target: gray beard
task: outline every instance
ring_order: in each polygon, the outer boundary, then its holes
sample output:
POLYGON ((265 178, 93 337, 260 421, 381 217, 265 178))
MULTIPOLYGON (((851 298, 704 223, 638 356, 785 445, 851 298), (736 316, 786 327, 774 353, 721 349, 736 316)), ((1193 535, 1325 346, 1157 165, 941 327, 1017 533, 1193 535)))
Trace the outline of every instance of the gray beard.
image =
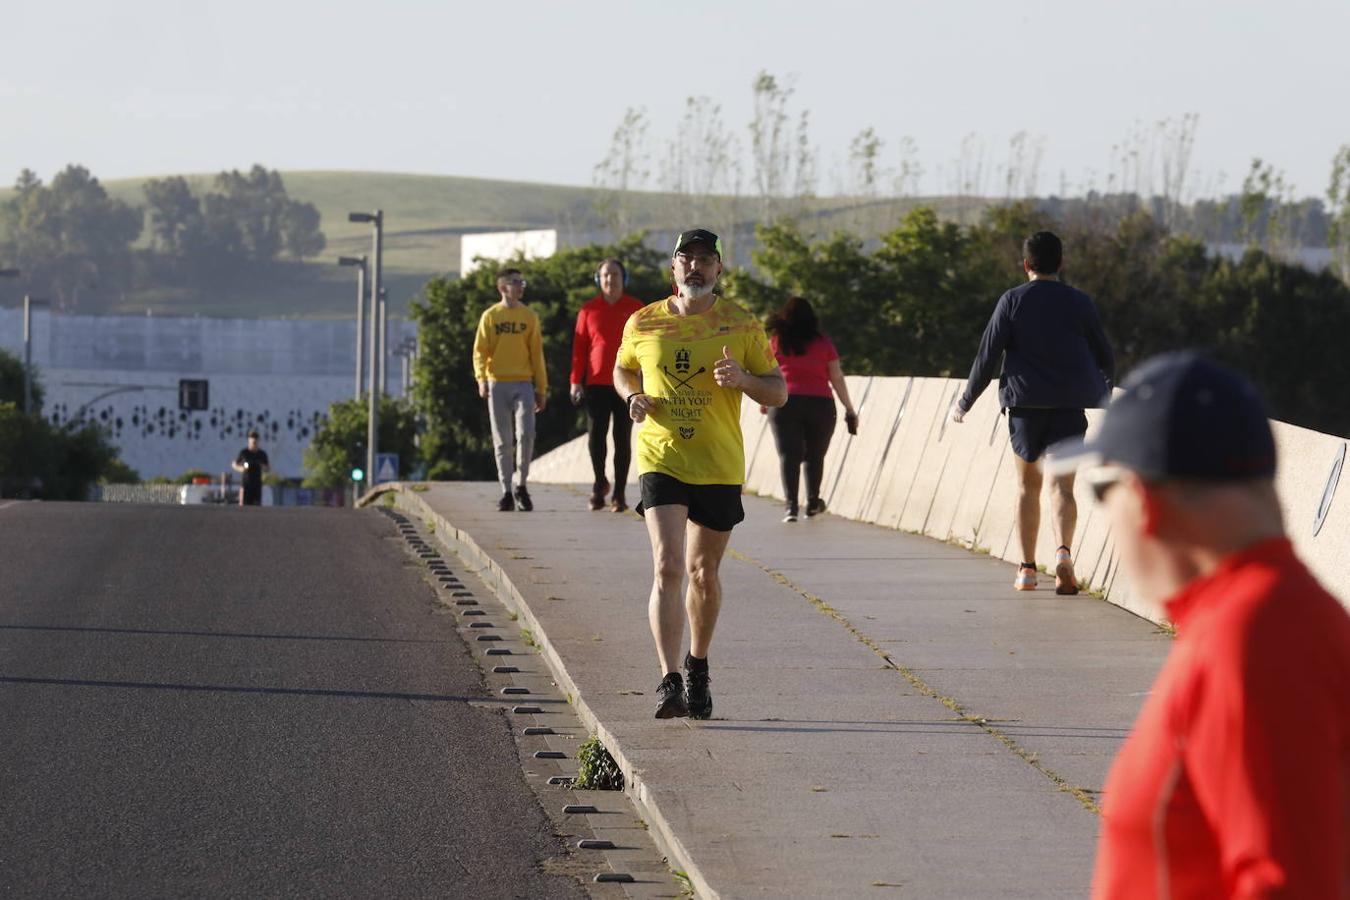
POLYGON ((714 284, 710 282, 705 282, 701 285, 695 285, 685 284, 679 286, 679 294, 682 299, 689 300, 695 300, 706 296, 712 293, 714 288, 714 284))

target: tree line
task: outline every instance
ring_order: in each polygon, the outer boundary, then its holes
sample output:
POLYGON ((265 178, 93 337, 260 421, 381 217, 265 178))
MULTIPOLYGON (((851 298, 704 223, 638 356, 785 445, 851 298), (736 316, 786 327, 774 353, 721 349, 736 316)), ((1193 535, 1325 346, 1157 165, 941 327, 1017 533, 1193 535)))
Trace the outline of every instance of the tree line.
POLYGON ((113 197, 88 169, 72 163, 46 183, 28 168, 19 173, 13 192, 0 206, 0 261, 23 272, 17 284, 0 288, 43 297, 65 312, 94 312, 141 285, 179 286, 240 278, 243 263, 266 266, 285 256, 297 260, 310 258, 323 251, 325 240, 316 206, 290 198, 280 173, 255 164, 248 172, 224 171, 215 176, 208 190, 197 190, 182 176, 151 180, 144 185, 144 206, 135 206, 113 197), (147 226, 151 237, 148 248, 136 249, 147 226))

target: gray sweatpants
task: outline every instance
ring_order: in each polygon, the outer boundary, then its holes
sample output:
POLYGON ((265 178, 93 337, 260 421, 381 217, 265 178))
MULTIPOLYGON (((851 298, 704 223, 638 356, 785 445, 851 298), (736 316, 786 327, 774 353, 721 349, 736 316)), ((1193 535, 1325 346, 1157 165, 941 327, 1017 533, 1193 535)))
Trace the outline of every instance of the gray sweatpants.
POLYGON ((489 396, 488 400, 499 481, 505 493, 512 492, 514 471, 519 468, 519 485, 524 486, 527 480, 535 436, 535 392, 532 382, 494 382, 489 383, 489 396))

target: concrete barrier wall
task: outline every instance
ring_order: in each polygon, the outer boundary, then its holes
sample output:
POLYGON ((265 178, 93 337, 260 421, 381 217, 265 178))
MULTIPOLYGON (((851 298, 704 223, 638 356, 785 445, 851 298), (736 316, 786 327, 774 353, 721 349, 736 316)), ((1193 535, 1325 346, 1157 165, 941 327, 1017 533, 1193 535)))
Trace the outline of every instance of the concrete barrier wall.
MULTIPOLYGON (((822 491, 831 513, 960 544, 1015 563, 1020 555, 1015 532, 1016 475, 1006 419, 1000 412, 994 387, 987 391, 959 426, 946 421, 946 412, 965 382, 958 379, 849 376, 849 390, 858 405, 861 423, 858 436, 847 435, 842 414, 827 457, 822 491)), ((1281 461, 1277 484, 1285 511, 1288 531, 1303 559, 1343 603, 1350 594, 1350 496, 1338 500, 1336 488, 1347 447, 1344 439, 1273 421, 1281 461)), ((1114 603, 1154 621, 1163 621, 1162 611, 1134 596, 1121 573, 1110 530, 1082 480, 1075 486, 1080 514, 1073 544, 1078 575, 1114 603)), ((757 405, 746 401, 741 408, 747 467, 746 491, 782 500, 777 450, 766 418, 757 405)), ((531 478, 546 483, 590 483, 592 477, 584 436, 535 461, 531 478)), ((1044 513, 1037 560, 1053 560, 1056 542, 1044 513)), ((1089 411, 1089 422, 1095 426, 1101 411, 1089 411)))

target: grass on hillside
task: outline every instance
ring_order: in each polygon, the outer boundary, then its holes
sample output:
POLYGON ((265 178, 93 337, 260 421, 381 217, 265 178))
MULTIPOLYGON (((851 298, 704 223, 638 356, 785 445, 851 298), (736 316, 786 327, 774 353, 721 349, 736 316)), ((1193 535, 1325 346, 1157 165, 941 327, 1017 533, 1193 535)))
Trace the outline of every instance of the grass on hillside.
MULTIPOLYGON (((446 176, 340 171, 294 171, 281 174, 291 198, 316 205, 328 243, 320 258, 277 266, 252 283, 230 286, 206 285, 192 292, 154 288, 134 292, 105 307, 107 312, 142 313, 148 308, 165 315, 193 315, 345 318, 355 314, 355 274, 334 264, 339 255, 371 254, 371 227, 346 221, 348 211, 385 210, 384 267, 391 315, 401 315, 431 277, 457 274, 460 267, 460 235, 465 233, 557 227, 563 241, 605 230, 596 207, 603 193, 593 188, 446 176)), ((919 200, 816 198, 802 224, 821 234, 844 228, 869 236, 890 228, 919 200)), ((701 214, 687 197, 659 192, 633 192, 627 200, 634 227, 673 232, 693 224, 701 214)), ((150 178, 104 180, 109 195, 136 206, 144 205, 143 186, 150 178)), ((943 216, 968 219, 984 207, 983 201, 926 198, 943 216)), ((756 199, 747 197, 718 207, 734 210, 732 217, 752 229, 758 207, 756 199)), ((197 192, 209 191, 215 174, 184 175, 197 192)), ((147 227, 138 245, 148 247, 151 235, 147 227)), ((714 227, 730 228, 730 222, 697 222, 714 227)), ((0 203, 11 193, 0 189, 0 203)))

